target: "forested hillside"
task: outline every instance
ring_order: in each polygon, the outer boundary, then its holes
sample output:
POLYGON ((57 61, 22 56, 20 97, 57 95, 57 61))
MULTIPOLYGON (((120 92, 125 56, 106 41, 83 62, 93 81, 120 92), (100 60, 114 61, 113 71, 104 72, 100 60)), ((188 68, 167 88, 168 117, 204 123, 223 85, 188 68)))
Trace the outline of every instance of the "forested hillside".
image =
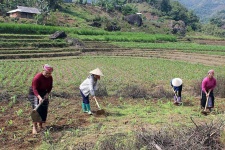
POLYGON ((65 3, 61 0, 41 0, 43 1, 35 0, 17 0, 13 1, 1 0, 0 3, 0 22, 8 22, 12 21, 18 23, 34 23, 42 25, 60 26, 87 27, 94 26, 106 30, 129 31, 131 30, 134 31, 134 26, 137 31, 156 33, 154 32, 162 32, 167 34, 169 32, 177 33, 176 30, 181 28, 183 29, 188 28, 188 30, 197 30, 200 28, 199 21, 196 15, 189 11, 184 7, 177 2, 172 2, 169 0, 155 1, 157 0, 150 0, 146 2, 127 1, 107 0, 100 0, 92 2, 91 4, 87 4, 87 1, 83 0, 78 1, 71 3, 65 3), (20 18, 8 18, 9 14, 7 12, 16 8, 18 6, 34 7, 40 10, 41 14, 36 16, 33 21, 31 20, 24 20, 20 18), (130 17, 126 18, 127 16, 136 14, 141 12, 141 21, 136 22, 130 17), (179 13, 176 13, 178 9, 179 13), (174 32, 173 28, 176 28, 174 32))
POLYGON ((57 26, 87 28, 93 27, 101 30, 129 32, 138 32, 170 34, 176 34, 184 36, 186 32, 199 31, 211 35, 224 37, 225 33, 225 29, 224 12, 222 11, 218 12, 213 18, 208 18, 218 11, 225 7, 224 2, 221 0, 216 1, 208 0, 203 0, 197 1, 192 0, 188 1, 180 0, 154 0, 140 1, 132 0, 128 1, 108 0, 97 0, 89 3, 85 0, 78 0, 71 3, 66 3, 62 0, 16 0, 12 1, 6 0, 0 0, 0 23, 9 23, 32 24, 55 26, 57 26), (11 10, 15 10, 19 6, 34 7, 40 10, 41 14, 36 16, 34 19, 18 18, 11 18, 7 12, 11 10), (194 11, 189 11, 190 6, 200 16, 201 21, 208 19, 211 24, 204 25, 199 22, 199 18, 194 11), (141 14, 138 20, 133 19, 133 17, 127 17, 130 15, 137 15, 137 13, 141 14), (186 4, 184 6, 180 3, 186 4))
POLYGON ((200 21, 203 22, 207 22, 213 17, 217 16, 217 13, 225 9, 225 1, 223 0, 175 0, 181 3, 186 7, 189 9, 193 10, 197 15, 198 16, 200 17, 200 21))

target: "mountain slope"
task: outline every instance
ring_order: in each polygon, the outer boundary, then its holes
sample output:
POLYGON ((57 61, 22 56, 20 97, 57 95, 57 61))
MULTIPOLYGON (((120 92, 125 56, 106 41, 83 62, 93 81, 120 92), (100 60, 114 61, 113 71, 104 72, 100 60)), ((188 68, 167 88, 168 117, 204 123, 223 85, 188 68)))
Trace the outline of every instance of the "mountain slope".
POLYGON ((217 14, 217 12, 218 12, 225 9, 225 1, 223 0, 197 0, 199 1, 193 0, 174 0, 179 2, 189 9, 193 10, 196 14, 196 15, 200 17, 200 21, 203 22, 208 22, 210 18, 217 14))

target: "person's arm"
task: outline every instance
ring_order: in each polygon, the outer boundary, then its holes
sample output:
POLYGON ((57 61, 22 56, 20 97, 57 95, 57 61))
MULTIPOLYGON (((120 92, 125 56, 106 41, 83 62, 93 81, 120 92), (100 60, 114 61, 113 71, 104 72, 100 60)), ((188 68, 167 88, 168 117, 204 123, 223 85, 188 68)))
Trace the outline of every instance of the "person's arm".
POLYGON ((204 94, 207 94, 206 90, 206 86, 207 80, 205 77, 202 82, 202 91, 206 93, 204 94))
POLYGON ((40 83, 39 79, 40 81, 39 76, 40 75, 36 75, 33 79, 32 83, 32 87, 34 94, 39 100, 40 103, 42 100, 42 98, 39 94, 37 89, 39 85, 39 81, 40 83))
POLYGON ((89 86, 90 94, 93 96, 95 96, 94 85, 94 77, 91 75, 89 79, 89 86))
POLYGON ((211 89, 209 89, 208 94, 206 90, 206 85, 208 81, 208 78, 207 77, 203 79, 202 84, 202 91, 204 91, 206 95, 206 97, 209 97, 209 95, 211 91, 211 89))
POLYGON ((172 81, 171 79, 170 84, 173 89, 172 81))

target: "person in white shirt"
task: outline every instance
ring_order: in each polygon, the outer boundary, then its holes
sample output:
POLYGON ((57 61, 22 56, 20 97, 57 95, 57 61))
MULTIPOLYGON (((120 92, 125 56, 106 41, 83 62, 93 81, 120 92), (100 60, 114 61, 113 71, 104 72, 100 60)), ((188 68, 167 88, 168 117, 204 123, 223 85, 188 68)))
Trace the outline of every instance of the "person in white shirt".
POLYGON ((82 107, 83 112, 87 113, 91 115, 92 115, 91 108, 90 109, 89 95, 93 96, 94 100, 95 98, 95 92, 98 88, 97 81, 100 80, 100 76, 104 76, 103 75, 100 69, 98 68, 96 68, 96 69, 89 72, 91 74, 87 77, 88 78, 84 80, 79 87, 82 98, 83 98, 82 107))

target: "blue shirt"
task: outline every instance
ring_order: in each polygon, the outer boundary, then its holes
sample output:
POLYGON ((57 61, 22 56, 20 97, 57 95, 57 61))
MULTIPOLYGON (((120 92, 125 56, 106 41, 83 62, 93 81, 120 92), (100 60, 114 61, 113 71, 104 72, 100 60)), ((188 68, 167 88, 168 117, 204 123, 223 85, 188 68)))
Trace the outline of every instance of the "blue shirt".
POLYGON ((182 84, 179 86, 174 86, 172 84, 172 80, 170 81, 171 87, 173 87, 174 91, 182 91, 182 84))

